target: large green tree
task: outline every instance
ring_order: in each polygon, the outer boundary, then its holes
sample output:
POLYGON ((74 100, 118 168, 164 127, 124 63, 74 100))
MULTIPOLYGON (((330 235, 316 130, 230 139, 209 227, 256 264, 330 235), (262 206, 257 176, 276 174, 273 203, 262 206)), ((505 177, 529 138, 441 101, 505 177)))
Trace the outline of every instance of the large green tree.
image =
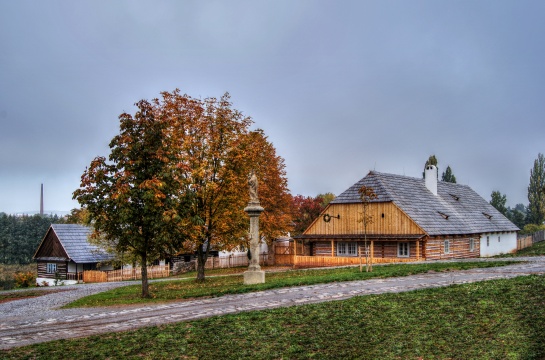
POLYGON ((45 235, 50 225, 54 223, 61 223, 65 221, 56 215, 9 215, 5 213, 0 213, 0 263, 9 264, 27 264, 32 262, 32 258, 38 246, 45 235))
POLYGON ((318 194, 317 197, 322 199, 322 206, 325 208, 329 203, 335 199, 336 195, 330 192, 329 192, 322 194, 318 194))
POLYGON ((139 258, 142 276, 142 297, 149 297, 147 266, 149 262, 173 251, 178 237, 177 229, 184 225, 183 208, 180 204, 179 184, 171 166, 173 160, 172 151, 174 139, 166 133, 166 123, 159 119, 152 104, 143 100, 135 104, 138 109, 134 117, 126 112, 120 115, 120 133, 114 137, 110 143, 111 152, 108 161, 103 157, 96 157, 82 175, 80 188, 74 192, 74 197, 86 210, 88 218, 94 228, 93 238, 95 242, 114 249, 119 253, 131 253, 139 258))
POLYGON ((456 183, 456 178, 454 175, 450 166, 447 166, 446 170, 442 174, 442 179, 440 179, 444 182, 456 183))
POLYGON ((530 180, 528 188, 528 198, 529 202, 528 211, 528 219, 529 223, 540 225, 544 223, 545 217, 545 157, 540 152, 534 162, 534 165, 530 172, 530 180))
POLYGON ((495 207, 498 211, 504 215, 508 214, 507 213, 507 211, 506 202, 507 202, 506 195, 501 193, 500 191, 493 191, 491 194, 491 199, 490 204, 495 207))
POLYGON ((507 209, 507 213, 506 215, 508 219, 521 229, 523 229, 526 224, 526 220, 527 208, 524 204, 519 203, 513 208, 508 207, 507 209))

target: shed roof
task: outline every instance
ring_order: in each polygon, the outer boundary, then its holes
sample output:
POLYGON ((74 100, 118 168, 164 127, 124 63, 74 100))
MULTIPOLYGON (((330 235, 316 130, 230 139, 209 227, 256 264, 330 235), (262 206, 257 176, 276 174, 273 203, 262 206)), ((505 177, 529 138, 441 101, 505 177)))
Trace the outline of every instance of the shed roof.
POLYGON ((115 257, 95 245, 89 243, 88 237, 92 231, 90 228, 82 225, 74 224, 52 224, 51 227, 70 259, 77 263, 94 263, 111 260, 115 257))
POLYGON ((439 181, 437 185, 437 196, 428 190, 423 179, 371 171, 368 175, 353 185, 333 200, 330 204, 357 203, 362 203, 357 190, 363 186, 372 187, 378 196, 373 202, 393 202, 429 235, 453 235, 516 231, 521 230, 468 186, 439 181))

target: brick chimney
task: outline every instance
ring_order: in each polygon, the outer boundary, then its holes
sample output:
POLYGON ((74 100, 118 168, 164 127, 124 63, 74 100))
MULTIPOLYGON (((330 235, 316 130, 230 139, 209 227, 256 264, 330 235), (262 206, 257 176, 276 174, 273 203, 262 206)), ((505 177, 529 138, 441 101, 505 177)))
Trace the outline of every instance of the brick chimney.
POLYGON ((436 166, 432 165, 427 165, 425 171, 425 184, 428 190, 437 196, 437 187, 438 175, 436 166))

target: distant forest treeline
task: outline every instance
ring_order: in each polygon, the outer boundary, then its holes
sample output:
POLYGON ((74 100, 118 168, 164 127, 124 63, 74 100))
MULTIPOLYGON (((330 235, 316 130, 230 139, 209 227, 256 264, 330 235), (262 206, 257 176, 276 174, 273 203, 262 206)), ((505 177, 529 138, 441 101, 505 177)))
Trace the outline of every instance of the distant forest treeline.
POLYGON ((0 263, 5 264, 27 264, 32 262, 32 258, 39 244, 45 235, 47 230, 52 223, 66 223, 65 219, 54 215, 25 215, 21 216, 17 215, 8 215, 4 213, 0 213, 0 263))

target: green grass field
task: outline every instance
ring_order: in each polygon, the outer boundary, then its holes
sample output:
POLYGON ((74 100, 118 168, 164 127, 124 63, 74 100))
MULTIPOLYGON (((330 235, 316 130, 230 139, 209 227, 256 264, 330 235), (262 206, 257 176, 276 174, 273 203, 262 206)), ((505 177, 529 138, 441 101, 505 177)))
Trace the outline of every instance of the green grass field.
POLYGON ((545 276, 530 276, 507 280, 490 281, 396 294, 373 295, 353 298, 348 300, 262 311, 256 311, 156 327, 145 328, 130 332, 106 334, 87 338, 51 342, 0 352, 0 358, 11 359, 231 359, 474 359, 545 359, 545 276))
POLYGON ((499 257, 512 257, 533 256, 544 256, 545 254, 545 241, 544 241, 533 244, 533 245, 527 248, 526 248, 519 251, 514 254, 509 254, 498 256, 499 257))
POLYGON ((348 281, 411 275, 423 273, 430 271, 444 271, 461 270, 473 268, 502 266, 513 262, 497 261, 499 262, 476 262, 442 263, 432 262, 420 264, 399 264, 379 266, 375 266, 373 272, 360 272, 358 267, 310 270, 286 271, 266 274, 266 284, 244 285, 242 274, 237 274, 228 276, 208 277, 204 283, 198 283, 194 281, 194 277, 183 280, 172 280, 155 282, 150 285, 151 299, 141 299, 141 285, 135 285, 119 288, 80 299, 65 307, 72 307, 106 306, 115 305, 160 302, 201 297, 211 297, 292 286, 298 286, 332 282, 348 281))

